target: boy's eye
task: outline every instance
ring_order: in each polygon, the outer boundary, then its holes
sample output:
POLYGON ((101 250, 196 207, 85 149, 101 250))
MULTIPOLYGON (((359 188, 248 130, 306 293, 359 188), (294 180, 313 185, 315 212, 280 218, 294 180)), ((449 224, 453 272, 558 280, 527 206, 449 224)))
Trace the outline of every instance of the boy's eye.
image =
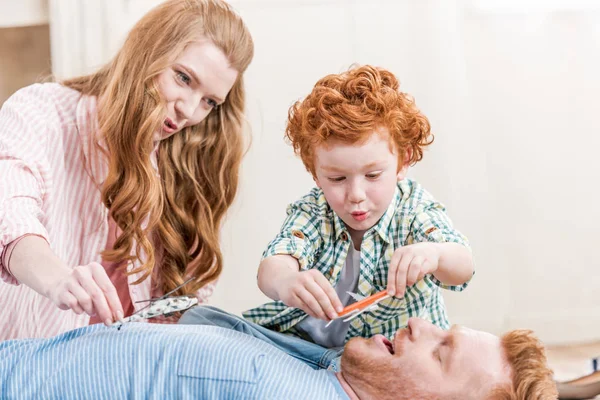
POLYGON ((381 174, 381 172, 379 172, 375 173, 367 174, 366 177, 370 179, 374 179, 378 178, 381 174))
POLYGON ((191 83, 191 78, 186 74, 180 71, 177 71, 177 76, 180 81, 185 84, 188 85, 191 83))
POLYGON ((327 178, 332 182, 340 182, 344 180, 346 178, 344 177, 330 177, 332 178, 327 178))

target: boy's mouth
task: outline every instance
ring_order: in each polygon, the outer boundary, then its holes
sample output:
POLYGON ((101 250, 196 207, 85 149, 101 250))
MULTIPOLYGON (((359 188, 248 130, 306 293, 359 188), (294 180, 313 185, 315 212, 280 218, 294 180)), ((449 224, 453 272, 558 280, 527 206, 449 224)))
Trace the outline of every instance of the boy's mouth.
POLYGON ((368 212, 366 211, 354 211, 356 212, 352 212, 351 215, 356 221, 364 221, 368 216, 368 212))

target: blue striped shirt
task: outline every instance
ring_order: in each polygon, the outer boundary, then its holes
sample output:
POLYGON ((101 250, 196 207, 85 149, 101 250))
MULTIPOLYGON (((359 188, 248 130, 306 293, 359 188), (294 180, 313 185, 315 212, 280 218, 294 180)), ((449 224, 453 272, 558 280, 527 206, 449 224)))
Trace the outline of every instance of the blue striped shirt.
POLYGON ((119 330, 98 324, 74 330, 49 339, 25 339, 0 342, 0 399, 11 399, 209 399, 349 399, 334 374, 325 370, 314 370, 271 345, 248 335, 219 327, 194 325, 163 325, 140 323, 128 323, 119 330))

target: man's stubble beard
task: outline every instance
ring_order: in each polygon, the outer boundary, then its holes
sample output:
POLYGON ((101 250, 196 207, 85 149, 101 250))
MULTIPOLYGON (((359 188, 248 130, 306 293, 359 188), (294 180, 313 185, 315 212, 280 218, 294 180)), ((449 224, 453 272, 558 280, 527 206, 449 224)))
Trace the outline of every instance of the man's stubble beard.
POLYGON ((368 359, 361 353, 353 351, 352 343, 343 353, 341 361, 341 366, 342 374, 348 383, 361 399, 394 400, 432 400, 437 398, 419 387, 415 383, 415 379, 401 362, 398 358, 392 363, 390 359, 383 362, 373 359, 368 359))

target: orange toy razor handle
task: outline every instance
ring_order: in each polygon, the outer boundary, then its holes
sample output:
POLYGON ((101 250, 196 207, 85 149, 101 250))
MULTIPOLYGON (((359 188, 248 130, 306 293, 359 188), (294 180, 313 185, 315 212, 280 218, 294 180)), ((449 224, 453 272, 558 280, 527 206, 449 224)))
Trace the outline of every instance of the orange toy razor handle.
POLYGON ((339 317, 345 316, 356 310, 360 310, 384 298, 389 296, 387 290, 383 290, 364 299, 347 306, 339 313, 339 317))

